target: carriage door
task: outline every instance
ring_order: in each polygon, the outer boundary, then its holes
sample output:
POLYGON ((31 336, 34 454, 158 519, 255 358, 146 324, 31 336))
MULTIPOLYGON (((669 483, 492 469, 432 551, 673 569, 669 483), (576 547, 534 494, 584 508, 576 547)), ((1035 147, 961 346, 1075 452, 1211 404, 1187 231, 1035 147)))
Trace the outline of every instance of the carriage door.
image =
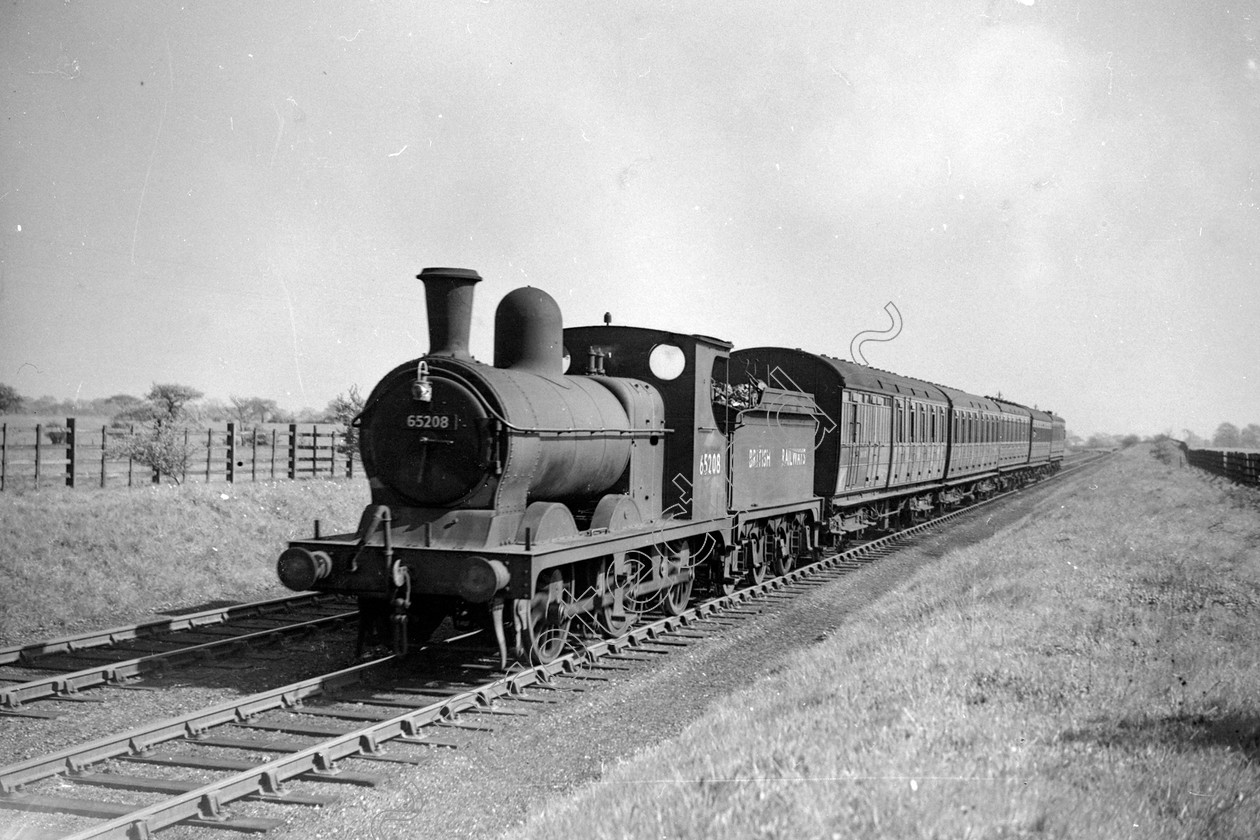
MULTIPOLYGON (((878 486, 880 477, 881 450, 886 448, 886 443, 880 442, 887 437, 886 420, 870 394, 846 392, 845 411, 851 419, 842 462, 847 463, 846 480, 839 485, 845 491, 860 490, 878 486)), ((886 480, 886 472, 882 475, 886 480)))
POLYGON ((843 392, 843 400, 841 406, 839 465, 837 480, 837 492, 844 492, 852 488, 857 472, 856 463, 858 455, 858 440, 859 440, 856 398, 852 391, 843 392))
POLYGON ((872 404, 866 407, 870 415, 870 427, 869 435, 872 457, 868 475, 869 486, 876 488, 886 487, 889 483, 893 445, 892 440, 893 408, 891 398, 880 396, 872 396, 868 398, 872 404))

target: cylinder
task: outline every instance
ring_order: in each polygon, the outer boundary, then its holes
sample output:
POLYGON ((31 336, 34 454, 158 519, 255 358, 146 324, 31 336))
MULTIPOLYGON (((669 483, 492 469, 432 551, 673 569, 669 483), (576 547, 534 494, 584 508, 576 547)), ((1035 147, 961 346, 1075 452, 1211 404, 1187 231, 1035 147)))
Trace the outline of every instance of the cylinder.
POLYGON ((482 279, 476 271, 468 268, 424 268, 417 277, 425 284, 430 343, 429 356, 443 356, 467 360, 471 358, 468 348, 474 292, 473 286, 482 279))

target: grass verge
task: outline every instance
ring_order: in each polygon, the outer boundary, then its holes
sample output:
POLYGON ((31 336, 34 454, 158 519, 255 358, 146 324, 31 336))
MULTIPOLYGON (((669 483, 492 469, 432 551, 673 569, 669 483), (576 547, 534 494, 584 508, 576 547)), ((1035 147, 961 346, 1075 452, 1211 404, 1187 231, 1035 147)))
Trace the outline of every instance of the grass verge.
POLYGON ((289 594, 276 580, 274 563, 288 539, 310 535, 314 518, 322 519, 324 533, 353 530, 369 495, 364 480, 312 480, 247 484, 189 484, 95 490, 54 488, 0 493, 0 643, 14 643, 57 634, 139 620, 164 611, 219 601, 252 600, 289 594))
POLYGON ((1055 490, 1039 513, 970 548, 956 551, 852 618, 844 631, 787 660, 778 674, 726 699, 679 737, 634 756, 573 796, 544 803, 512 837, 982 837, 1165 838, 1257 836, 1260 802, 1260 494, 1227 488, 1196 471, 1161 465, 1144 446, 1121 453, 1084 483, 1055 490))

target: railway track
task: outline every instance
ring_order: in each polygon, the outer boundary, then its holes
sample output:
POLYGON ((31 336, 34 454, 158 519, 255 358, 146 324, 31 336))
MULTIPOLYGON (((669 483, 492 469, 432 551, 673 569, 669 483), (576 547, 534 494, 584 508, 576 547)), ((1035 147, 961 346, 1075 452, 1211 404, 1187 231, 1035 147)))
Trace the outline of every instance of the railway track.
MULTIPOLYGON (((658 659, 762 612, 758 603, 793 597, 861 568, 933 530, 1011 495, 1003 494, 805 565, 781 577, 703 602, 679 615, 638 625, 616 640, 590 640, 549 664, 504 674, 497 669, 497 656, 461 645, 474 634, 455 637, 421 649, 430 669, 422 679, 399 671, 397 657, 386 657, 100 739, 0 769, 0 809, 58 815, 53 823, 31 827, 49 837, 94 838, 144 838, 175 824, 262 832, 282 824, 284 807, 329 805, 337 799, 329 790, 346 785, 374 786, 385 780, 381 774, 345 768, 348 761, 380 766, 424 763, 430 750, 459 747, 459 730, 487 731, 494 716, 528 714, 529 706, 609 678, 605 672, 633 669, 636 661, 658 659), (111 791, 96 798, 64 795, 66 787, 111 791)), ((1062 471, 1060 477, 1089 465, 1092 460, 1062 471)))
POLYGON ((357 608, 350 607, 344 599, 314 593, 286 597, 199 611, 181 616, 89 632, 0 649, 0 715, 37 718, 57 718, 56 712, 30 706, 34 701, 49 700, 92 702, 103 699, 84 691, 102 686, 131 687, 144 674, 210 658, 234 654, 246 648, 346 623, 357 618, 357 608))

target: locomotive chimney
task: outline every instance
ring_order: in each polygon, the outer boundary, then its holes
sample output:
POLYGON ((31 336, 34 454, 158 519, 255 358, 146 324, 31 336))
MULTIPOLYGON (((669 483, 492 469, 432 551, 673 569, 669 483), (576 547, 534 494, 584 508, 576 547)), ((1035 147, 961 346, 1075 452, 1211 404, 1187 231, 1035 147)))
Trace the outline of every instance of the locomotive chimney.
POLYGON ((543 290, 523 286, 511 292, 500 301, 495 318, 495 337, 494 366, 498 368, 526 371, 541 375, 560 377, 563 373, 563 332, 561 311, 555 300, 543 290))
POLYGON ((471 358, 468 351, 473 299, 473 286, 482 279, 476 271, 470 269, 452 268, 424 268, 417 277, 425 283, 430 342, 429 356, 446 356, 466 360, 471 358))

